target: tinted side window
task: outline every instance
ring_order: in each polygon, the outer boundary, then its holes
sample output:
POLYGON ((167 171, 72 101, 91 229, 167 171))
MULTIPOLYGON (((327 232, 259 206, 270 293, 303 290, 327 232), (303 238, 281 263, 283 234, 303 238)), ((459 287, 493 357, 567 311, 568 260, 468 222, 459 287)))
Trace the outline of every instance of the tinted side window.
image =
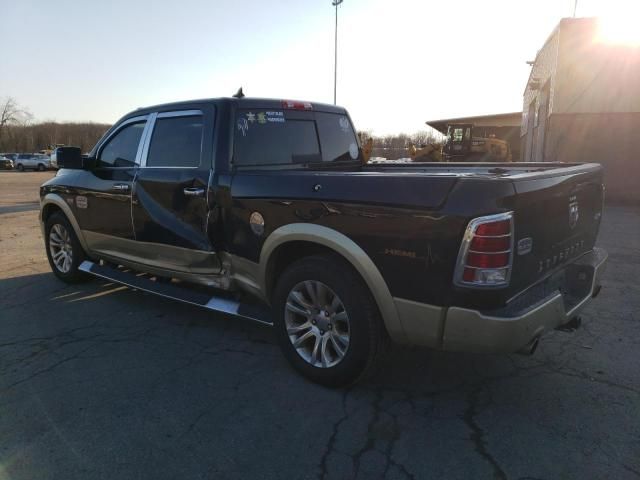
POLYGON ((196 167, 200 165, 203 130, 203 119, 201 115, 180 117, 158 118, 155 123, 149 149, 146 166, 154 167, 196 167))
POLYGON ((105 146, 102 147, 98 160, 98 165, 102 167, 129 167, 135 165, 135 159, 140 141, 145 125, 145 120, 137 123, 133 123, 126 126, 109 139, 105 146))
POLYGON ((347 116, 342 114, 327 113, 317 112, 315 115, 321 143, 323 161, 329 162, 347 160, 355 160, 359 158, 359 151, 356 136, 351 124, 347 116))
POLYGON ((259 111, 239 110, 236 117, 235 134, 235 146, 234 163, 240 165, 271 165, 314 162, 321 161, 316 125, 311 114, 308 119, 302 118, 288 119, 283 111, 259 111))

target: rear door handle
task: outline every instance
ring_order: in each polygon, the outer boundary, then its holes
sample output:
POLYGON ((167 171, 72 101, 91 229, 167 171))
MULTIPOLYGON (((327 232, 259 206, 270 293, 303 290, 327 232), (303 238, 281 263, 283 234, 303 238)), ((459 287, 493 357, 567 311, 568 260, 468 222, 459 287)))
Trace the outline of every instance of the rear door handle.
POLYGON ((128 191, 130 190, 130 186, 127 184, 114 184, 112 187, 113 190, 118 191, 128 191))
POLYGON ((191 187, 183 188, 183 192, 185 196, 190 196, 194 197, 199 196, 204 196, 204 192, 205 192, 204 188, 191 187))

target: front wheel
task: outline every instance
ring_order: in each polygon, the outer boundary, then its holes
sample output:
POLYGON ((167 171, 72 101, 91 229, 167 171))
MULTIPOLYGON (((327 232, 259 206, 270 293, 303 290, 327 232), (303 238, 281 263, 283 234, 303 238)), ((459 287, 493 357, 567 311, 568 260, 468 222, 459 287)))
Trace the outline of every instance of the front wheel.
POLYGON ((23 172, 24 170, 24 166, 22 164, 18 164, 17 169, 18 171, 23 172))
POLYGON ((47 257, 53 272, 58 278, 67 283, 79 283, 87 278, 86 274, 78 269, 80 265, 85 259, 85 253, 70 223, 64 214, 58 212, 51 215, 47 220, 45 226, 45 242, 47 257))
POLYGON ((274 324, 279 342, 285 356, 295 369, 314 382, 333 387, 339 387, 355 383, 370 372, 380 353, 384 333, 377 307, 367 287, 352 267, 340 258, 332 255, 321 255, 303 258, 286 269, 279 279, 273 295, 274 324))
POLYGON ((39 164, 37 170, 43 172, 41 171, 45 171, 45 166, 43 164, 39 164))

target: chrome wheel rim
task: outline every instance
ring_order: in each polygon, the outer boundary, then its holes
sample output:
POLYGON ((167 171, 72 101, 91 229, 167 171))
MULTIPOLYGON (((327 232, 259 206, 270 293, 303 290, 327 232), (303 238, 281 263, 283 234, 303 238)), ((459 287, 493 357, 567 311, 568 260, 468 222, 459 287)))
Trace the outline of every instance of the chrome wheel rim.
POLYGON ((67 273, 70 271, 73 259, 73 252, 69 233, 63 225, 55 224, 51 229, 49 235, 49 247, 52 260, 56 268, 62 273, 67 273))
POLYGON ((326 368, 333 367, 342 361, 348 351, 350 340, 350 324, 348 314, 342 302, 332 289, 318 281, 308 280, 297 284, 289 293, 285 307, 285 324, 289 340, 300 357, 313 367, 326 368))

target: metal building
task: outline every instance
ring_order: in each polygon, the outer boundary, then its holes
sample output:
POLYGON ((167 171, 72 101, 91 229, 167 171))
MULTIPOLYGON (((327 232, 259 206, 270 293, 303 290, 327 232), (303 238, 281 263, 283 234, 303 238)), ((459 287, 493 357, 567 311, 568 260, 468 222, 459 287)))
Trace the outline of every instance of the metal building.
POLYGON ((640 201, 640 189, 637 184, 640 177, 640 79, 640 46, 611 43, 601 36, 598 20, 592 18, 562 19, 535 58, 524 94, 521 130, 521 161, 597 162, 604 165, 608 196, 622 200, 640 201))

